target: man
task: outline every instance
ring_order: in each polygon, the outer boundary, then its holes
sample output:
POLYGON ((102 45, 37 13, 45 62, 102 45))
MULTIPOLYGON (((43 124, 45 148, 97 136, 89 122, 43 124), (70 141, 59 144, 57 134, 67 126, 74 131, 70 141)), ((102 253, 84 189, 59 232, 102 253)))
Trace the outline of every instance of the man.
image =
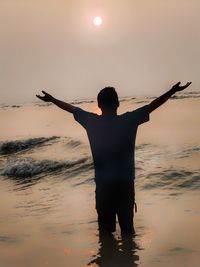
POLYGON ((103 114, 99 115, 93 113, 87 112, 82 109, 54 98, 43 90, 44 96, 35 95, 40 99, 46 102, 51 102, 74 115, 75 120, 79 122, 86 130, 89 140, 94 163, 96 188, 96 208, 98 215, 98 221, 99 231, 105 233, 113 233, 116 229, 116 215, 117 215, 122 234, 129 234, 134 232, 133 223, 135 197, 134 184, 135 172, 134 160, 135 140, 138 126, 148 121, 150 113, 164 103, 175 93, 183 90, 189 86, 191 82, 186 83, 183 87, 179 81, 167 92, 151 102, 151 103, 135 110, 131 112, 127 112, 121 115, 117 115, 117 111, 119 104, 118 95, 113 87, 107 87, 101 90, 97 96, 98 106, 101 110, 103 114))

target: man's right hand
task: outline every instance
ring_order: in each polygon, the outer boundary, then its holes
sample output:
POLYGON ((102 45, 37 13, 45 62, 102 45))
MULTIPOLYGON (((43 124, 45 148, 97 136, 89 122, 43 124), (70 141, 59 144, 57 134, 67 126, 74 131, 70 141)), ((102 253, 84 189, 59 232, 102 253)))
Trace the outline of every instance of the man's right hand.
POLYGON ((41 92, 45 95, 43 96, 37 95, 35 96, 39 98, 39 99, 44 101, 45 102, 51 102, 60 108, 71 113, 74 113, 75 109, 75 106, 72 105, 62 101, 55 98, 51 95, 47 93, 44 91, 41 92))
POLYGON ((45 101, 46 102, 52 102, 53 98, 52 96, 44 91, 41 92, 45 95, 44 96, 36 95, 36 97, 37 97, 41 100, 45 101))

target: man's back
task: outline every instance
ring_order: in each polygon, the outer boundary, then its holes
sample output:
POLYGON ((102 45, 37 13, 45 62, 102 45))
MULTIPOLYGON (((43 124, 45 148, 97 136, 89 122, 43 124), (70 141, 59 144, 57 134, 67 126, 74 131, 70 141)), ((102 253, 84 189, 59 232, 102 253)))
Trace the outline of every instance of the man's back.
POLYGON ((149 115, 148 106, 145 106, 132 112, 128 112, 121 115, 115 115, 109 116, 99 115, 85 111, 77 107, 74 113, 75 119, 86 129, 90 143, 92 153, 94 162, 96 183, 106 183, 106 184, 122 182, 131 182, 134 178, 134 151, 136 134, 138 125, 149 120, 149 115))

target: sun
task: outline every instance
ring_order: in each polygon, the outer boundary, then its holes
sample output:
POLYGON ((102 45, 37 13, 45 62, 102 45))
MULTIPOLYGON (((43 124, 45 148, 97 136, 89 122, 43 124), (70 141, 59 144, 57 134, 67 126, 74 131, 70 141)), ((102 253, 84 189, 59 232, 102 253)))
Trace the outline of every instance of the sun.
POLYGON ((94 25, 97 26, 101 26, 102 22, 102 18, 98 16, 96 16, 93 20, 94 25))

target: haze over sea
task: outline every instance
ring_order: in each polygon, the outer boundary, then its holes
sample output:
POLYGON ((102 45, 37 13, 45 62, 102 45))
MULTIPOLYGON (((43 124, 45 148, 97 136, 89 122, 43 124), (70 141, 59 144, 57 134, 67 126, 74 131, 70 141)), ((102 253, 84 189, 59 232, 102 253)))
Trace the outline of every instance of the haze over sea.
MULTIPOLYGON (((0 212, 0 267, 40 267, 45 266, 58 267, 107 266, 176 267, 198 267, 200 260, 200 153, 200 92, 183 92, 177 94, 161 107, 152 113, 150 121, 139 127, 136 148, 136 197, 138 209, 134 220, 136 235, 131 242, 125 243, 121 240, 119 227, 112 241, 106 242, 99 241, 94 196, 95 186, 92 159, 86 133, 82 127, 74 120, 73 116, 51 104, 39 102, 0 106, 0 193, 1 197, 0 212)), ((120 113, 135 109, 149 103, 154 97, 127 97, 121 99, 120 113)), ((88 99, 73 101, 74 105, 95 113, 100 113, 94 100, 88 99)))

